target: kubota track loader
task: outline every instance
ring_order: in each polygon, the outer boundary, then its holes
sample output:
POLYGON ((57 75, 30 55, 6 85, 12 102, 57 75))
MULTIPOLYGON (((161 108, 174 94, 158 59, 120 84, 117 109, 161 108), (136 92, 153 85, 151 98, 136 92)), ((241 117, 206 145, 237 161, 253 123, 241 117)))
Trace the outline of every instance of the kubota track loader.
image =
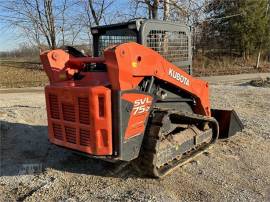
POLYGON ((207 148, 221 136, 226 137, 230 136, 242 129, 242 125, 234 111, 216 110, 211 109, 208 90, 208 83, 191 76, 191 54, 190 35, 188 29, 184 26, 166 22, 137 20, 133 22, 93 28, 92 32, 94 37, 94 57, 86 56, 72 48, 47 51, 41 54, 41 60, 51 83, 45 87, 48 122, 49 141, 54 144, 83 153, 92 157, 115 161, 130 161, 139 157, 140 166, 147 174, 157 177, 163 176, 177 166, 183 164, 194 156, 207 148))

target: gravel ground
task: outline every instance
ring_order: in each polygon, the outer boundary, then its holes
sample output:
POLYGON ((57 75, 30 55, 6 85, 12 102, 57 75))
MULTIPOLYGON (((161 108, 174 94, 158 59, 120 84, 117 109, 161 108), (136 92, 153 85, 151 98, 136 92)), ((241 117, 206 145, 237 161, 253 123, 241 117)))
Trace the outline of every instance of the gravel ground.
POLYGON ((140 176, 135 167, 130 165, 124 166, 78 156, 69 151, 62 149, 50 144, 47 139, 47 133, 44 95, 38 92, 28 93, 2 93, 0 97, 1 141, 1 154, 0 201, 41 201, 163 201, 270 201, 270 156, 269 152, 270 146, 270 88, 259 88, 243 85, 211 85, 212 106, 220 108, 234 108, 243 122, 246 129, 229 139, 220 141, 207 151, 189 163, 177 169, 162 180, 150 179, 140 176))

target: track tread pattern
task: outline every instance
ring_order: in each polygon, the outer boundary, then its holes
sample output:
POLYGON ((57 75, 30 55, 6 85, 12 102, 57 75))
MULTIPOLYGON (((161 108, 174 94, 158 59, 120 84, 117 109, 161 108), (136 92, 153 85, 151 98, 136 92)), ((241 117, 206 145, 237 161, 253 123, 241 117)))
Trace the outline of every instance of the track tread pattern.
POLYGON ((171 109, 164 109, 154 108, 149 118, 148 124, 146 130, 142 148, 139 159, 141 163, 141 166, 145 173, 149 176, 157 178, 161 178, 168 174, 174 169, 179 166, 184 164, 191 160, 196 156, 201 153, 206 149, 218 139, 218 122, 214 118, 200 115, 195 113, 178 111, 171 109), (195 124, 202 124, 205 122, 209 123, 210 127, 212 130, 212 137, 211 141, 207 144, 203 144, 196 148, 189 151, 185 151, 183 154, 175 156, 171 155, 166 156, 167 158, 162 161, 158 160, 158 156, 161 152, 161 148, 166 150, 166 146, 162 145, 162 142, 167 138, 168 131, 171 131, 176 124, 169 121, 169 116, 174 116, 174 118, 180 122, 182 121, 190 123, 190 125, 195 124))

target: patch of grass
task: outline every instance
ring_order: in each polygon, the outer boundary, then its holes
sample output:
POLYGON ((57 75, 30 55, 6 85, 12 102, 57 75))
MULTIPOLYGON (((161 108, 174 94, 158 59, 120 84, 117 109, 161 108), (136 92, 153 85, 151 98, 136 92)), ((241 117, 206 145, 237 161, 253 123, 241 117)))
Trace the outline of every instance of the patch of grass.
MULTIPOLYGON (((31 58, 9 58, 5 59, 1 58, 0 61, 0 77, 1 75, 0 84, 0 88, 12 88, 35 87, 44 86, 48 83, 48 79, 38 59, 34 58, 30 59, 31 58)), ((198 76, 221 75, 248 73, 266 72, 270 72, 270 63, 262 63, 262 67, 258 69, 254 69, 254 61, 245 64, 241 59, 237 58, 223 57, 215 58, 211 58, 203 56, 196 56, 193 61, 193 75, 198 76)))
POLYGON ((261 62, 260 68, 256 69, 254 67, 256 63, 255 59, 248 61, 243 61, 242 58, 236 57, 225 57, 227 56, 215 57, 213 58, 200 55, 196 56, 193 60, 193 74, 196 76, 200 76, 221 75, 230 75, 234 74, 253 73, 266 72, 270 72, 270 63, 268 62, 261 62))
POLYGON ((39 63, 35 62, 20 61, 8 60, 0 60, 0 74, 1 78, 0 83, 0 88, 16 88, 31 87, 35 87, 44 86, 48 83, 48 79, 44 71, 39 63))
POLYGON ((42 65, 39 60, 34 59, 20 58, 13 58, 11 59, 0 59, 0 62, 1 66, 12 67, 20 68, 33 69, 43 69, 42 66, 42 65))

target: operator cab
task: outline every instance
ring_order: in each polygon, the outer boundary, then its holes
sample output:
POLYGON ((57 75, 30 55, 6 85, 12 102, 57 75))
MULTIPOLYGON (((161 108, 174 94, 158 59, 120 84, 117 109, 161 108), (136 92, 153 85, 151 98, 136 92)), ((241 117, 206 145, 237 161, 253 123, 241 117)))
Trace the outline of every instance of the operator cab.
POLYGON ((154 20, 147 20, 139 19, 137 20, 131 21, 124 23, 113 24, 109 25, 99 26, 91 28, 91 30, 93 37, 93 51, 94 57, 98 57, 103 55, 104 49, 110 46, 128 42, 136 42, 152 49, 157 52, 161 55, 167 60, 185 71, 191 75, 192 73, 192 58, 191 35, 189 29, 186 25, 177 23, 154 20))

